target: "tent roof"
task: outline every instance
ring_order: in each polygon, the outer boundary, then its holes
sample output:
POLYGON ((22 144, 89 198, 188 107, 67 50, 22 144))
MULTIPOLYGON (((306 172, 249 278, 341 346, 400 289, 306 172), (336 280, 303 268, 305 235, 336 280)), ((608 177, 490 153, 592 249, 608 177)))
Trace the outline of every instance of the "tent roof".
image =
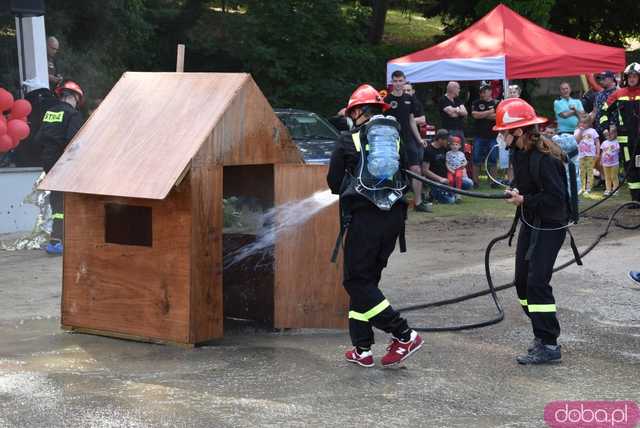
POLYGON ((155 73, 126 72, 116 84, 109 94, 77 134, 63 155, 41 184, 42 189, 94 194, 156 199, 165 198, 242 87, 247 82, 252 82, 250 75, 239 73, 155 73))
POLYGON ((501 3, 485 16, 468 28, 455 36, 435 46, 389 61, 387 69, 387 78, 389 82, 392 71, 399 69, 404 71, 409 81, 417 82, 452 80, 512 79, 563 76, 599 72, 604 70, 621 71, 625 65, 625 50, 574 39, 548 31, 523 17, 501 3))

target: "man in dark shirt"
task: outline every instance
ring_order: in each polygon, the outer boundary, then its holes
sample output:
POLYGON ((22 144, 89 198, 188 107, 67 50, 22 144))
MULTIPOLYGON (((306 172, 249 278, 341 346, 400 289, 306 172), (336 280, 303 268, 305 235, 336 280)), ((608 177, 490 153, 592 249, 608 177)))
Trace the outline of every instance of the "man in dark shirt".
MULTIPOLYGON (((448 150, 448 145, 449 133, 444 129, 439 129, 434 142, 426 147, 422 167, 423 175, 428 178, 445 185, 449 185, 446 162, 446 154, 448 150)), ((445 190, 434 186, 431 191, 432 196, 435 201, 446 204, 452 204, 458 199, 454 193, 445 190)), ((462 181, 462 189, 470 189, 473 184, 469 178, 464 177, 462 181)))
POLYGON ((446 92, 440 100, 438 106, 442 124, 442 128, 447 129, 450 136, 458 136, 464 143, 464 121, 468 114, 467 110, 463 103, 459 98, 460 90, 460 85, 456 82, 453 81, 448 83, 446 92))
POLYGON ((49 80, 50 88, 53 89, 61 83, 63 79, 59 72, 57 64, 56 56, 59 50, 59 41, 54 37, 52 36, 47 39, 47 54, 48 68, 49 80))
MULTIPOLYGON (((403 88, 406 84, 406 79, 404 74, 401 70, 397 70, 392 73, 392 79, 393 89, 384 100, 391 107, 384 113, 393 116, 397 119, 401 127, 401 135, 408 166, 411 171, 420 174, 420 166, 422 161, 424 150, 423 141, 420 135, 417 127, 415 118, 420 114, 414 97, 405 93, 403 88)), ((414 192, 415 210, 429 213, 430 209, 427 205, 426 201, 422 202, 422 183, 417 180, 412 180, 412 187, 414 192)))
POLYGON ((496 102, 492 97, 491 86, 482 86, 479 93, 480 98, 472 103, 472 116, 475 121, 475 137, 473 145, 472 161, 473 165, 473 180, 475 185, 479 185, 479 177, 482 164, 487 156, 491 175, 495 177, 495 173, 498 150, 491 150, 497 144, 496 140, 497 134, 492 129, 495 124, 495 115, 496 102))
POLYGON ((422 124, 426 124, 426 120, 425 111, 423 104, 419 101, 415 94, 415 90, 410 82, 406 82, 403 88, 404 93, 412 97, 413 97, 413 101, 415 106, 414 118, 419 129, 422 124))

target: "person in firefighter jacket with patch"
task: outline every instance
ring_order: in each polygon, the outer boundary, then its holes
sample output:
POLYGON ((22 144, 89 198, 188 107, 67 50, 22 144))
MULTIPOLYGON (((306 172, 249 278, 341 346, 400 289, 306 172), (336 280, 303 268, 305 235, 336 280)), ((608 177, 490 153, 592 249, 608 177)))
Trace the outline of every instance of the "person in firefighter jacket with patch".
POLYGON ((349 317, 349 329, 353 348, 345 354, 347 361, 366 367, 374 367, 374 361, 371 346, 374 342, 373 326, 393 335, 392 340, 381 362, 384 367, 393 366, 403 361, 423 346, 423 340, 392 307, 378 286, 383 272, 399 238, 402 251, 404 246, 404 225, 406 214, 404 195, 407 189, 407 181, 402 171, 405 167, 400 127, 393 117, 381 115, 387 106, 379 92, 369 85, 361 85, 350 97, 345 113, 350 130, 343 133, 332 154, 327 177, 328 184, 333 193, 340 195, 341 231, 334 255, 334 261, 344 234, 344 271, 343 284, 350 298, 349 317))
MULTIPOLYGON (((81 128, 83 121, 82 115, 78 110, 84 99, 83 89, 74 81, 66 81, 60 86, 56 88, 55 92, 59 99, 57 103, 49 107, 44 114, 40 129, 36 135, 37 142, 42 148, 42 165, 45 173, 49 173, 79 129, 81 128)), ((53 222, 50 240, 46 249, 47 253, 60 256, 63 252, 63 223, 64 219, 63 196, 61 192, 52 191, 49 196, 53 222)))
POLYGON ((620 147, 627 184, 633 201, 640 202, 640 152, 638 148, 640 144, 640 64, 634 62, 628 65, 624 71, 621 88, 611 94, 601 108, 600 124, 601 128, 606 130, 617 125, 617 139, 620 147))

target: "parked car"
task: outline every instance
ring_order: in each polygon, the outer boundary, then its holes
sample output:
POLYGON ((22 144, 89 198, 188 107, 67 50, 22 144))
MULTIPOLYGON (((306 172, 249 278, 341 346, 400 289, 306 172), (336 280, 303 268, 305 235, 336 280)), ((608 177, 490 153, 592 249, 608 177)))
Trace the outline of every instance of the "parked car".
POLYGON ((295 109, 275 109, 275 113, 288 129, 293 140, 302 154, 305 163, 314 164, 328 164, 333 150, 340 136, 336 128, 327 121, 315 113, 307 111, 295 109))

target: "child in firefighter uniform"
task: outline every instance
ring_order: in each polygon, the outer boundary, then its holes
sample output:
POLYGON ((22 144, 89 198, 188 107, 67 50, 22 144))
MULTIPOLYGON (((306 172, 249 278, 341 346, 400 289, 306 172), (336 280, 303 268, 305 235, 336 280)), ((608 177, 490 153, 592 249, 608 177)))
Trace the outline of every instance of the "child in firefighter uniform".
POLYGON ((540 137, 537 125, 546 122, 546 118, 538 117, 532 107, 522 99, 508 99, 499 104, 496 114, 496 124, 493 129, 502 133, 506 146, 513 152, 514 179, 507 193, 509 202, 517 206, 517 217, 520 221, 520 229, 517 243, 514 280, 519 301, 532 326, 534 338, 526 354, 517 357, 518 364, 541 364, 560 361, 561 357, 560 346, 557 342, 560 332, 560 327, 556 314, 556 304, 550 283, 556 258, 566 236, 569 213, 568 183, 561 149, 554 143, 540 137))
POLYGON ((379 287, 382 272, 399 238, 402 251, 404 247, 404 225, 406 214, 406 205, 403 197, 407 187, 407 181, 402 173, 404 157, 400 140, 400 127, 393 117, 380 115, 387 106, 378 91, 369 85, 362 85, 350 97, 346 110, 346 118, 352 130, 343 133, 331 157, 327 181, 333 193, 340 195, 341 220, 341 231, 336 251, 345 233, 344 246, 344 273, 343 284, 350 297, 349 318, 349 329, 353 348, 345 354, 347 361, 366 367, 374 367, 374 361, 371 346, 374 342, 373 326, 393 335, 392 340, 381 362, 384 367, 393 366, 403 361, 423 346, 423 340, 391 306, 379 287))

